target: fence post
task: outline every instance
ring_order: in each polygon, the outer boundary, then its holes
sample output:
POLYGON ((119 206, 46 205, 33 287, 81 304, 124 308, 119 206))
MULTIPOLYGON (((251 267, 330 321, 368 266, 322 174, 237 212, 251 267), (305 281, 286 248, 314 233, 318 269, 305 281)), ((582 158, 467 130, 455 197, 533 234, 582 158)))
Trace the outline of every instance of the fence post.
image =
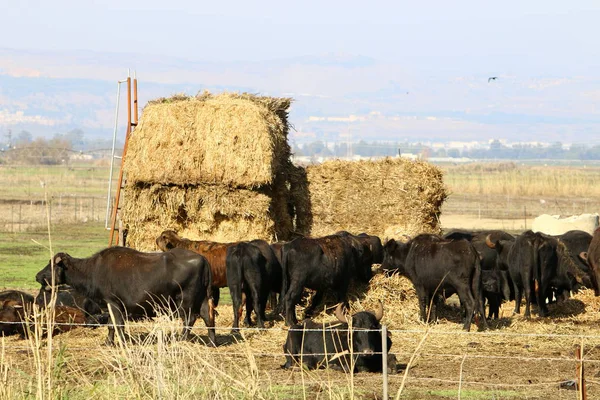
POLYGON ((526 205, 524 205, 524 229, 527 230, 527 216, 526 205))
POLYGON ((382 342, 382 367, 383 381, 383 385, 382 400, 389 400, 388 387, 388 359, 387 336, 387 326, 383 325, 381 330, 382 342))
POLYGON ((91 205, 91 221, 94 221, 94 197, 92 197, 91 200, 92 204, 91 205))
POLYGON ((22 205, 23 204, 19 203, 19 232, 23 231, 22 230, 22 205))
POLYGON ((577 380, 578 400, 587 400, 587 394, 585 380, 583 358, 583 340, 579 347, 577 347, 576 352, 576 357, 579 362, 577 365, 577 380))

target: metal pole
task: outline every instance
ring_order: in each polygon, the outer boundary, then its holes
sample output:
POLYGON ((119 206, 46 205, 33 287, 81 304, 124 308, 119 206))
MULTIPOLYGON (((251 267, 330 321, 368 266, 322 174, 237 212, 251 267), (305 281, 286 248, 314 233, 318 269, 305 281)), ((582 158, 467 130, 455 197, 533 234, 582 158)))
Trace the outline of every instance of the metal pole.
POLYGON ((388 387, 388 359, 387 336, 387 326, 383 325, 381 330, 382 342, 382 365, 383 383, 383 387, 382 400, 389 400, 388 387))
POLYGON ((109 247, 113 245, 113 243, 115 228, 117 218, 117 214, 122 183, 123 177, 123 167, 127 150, 128 142, 130 136, 131 130, 131 85, 131 79, 129 76, 127 79, 127 108, 128 120, 127 124, 126 135, 121 162, 119 175, 115 198, 115 204, 113 210, 110 232, 109 244, 108 245, 109 247))
POLYGON ((118 117, 120 101, 120 87, 121 83, 127 82, 127 80, 121 80, 117 82, 117 93, 114 125, 112 147, 110 168, 108 188, 107 199, 107 206, 105 220, 105 229, 109 228, 108 224, 109 222, 110 211, 111 201, 112 179, 113 175, 113 168, 115 156, 115 149, 117 133, 118 123, 118 117))
POLYGON ((137 88, 137 84, 136 71, 134 71, 133 86, 133 125, 137 127, 138 121, 138 101, 137 88))

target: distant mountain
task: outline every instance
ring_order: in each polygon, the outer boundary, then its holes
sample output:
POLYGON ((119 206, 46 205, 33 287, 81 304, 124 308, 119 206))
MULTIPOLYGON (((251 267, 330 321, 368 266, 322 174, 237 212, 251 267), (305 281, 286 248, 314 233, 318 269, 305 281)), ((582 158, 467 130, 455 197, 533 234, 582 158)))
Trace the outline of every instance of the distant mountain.
MULTIPOLYGON (((294 129, 290 138, 299 143, 319 139, 331 142, 364 140, 415 141, 462 141, 499 139, 531 141, 599 142, 600 115, 594 104, 600 100, 600 80, 593 77, 525 77, 497 74, 499 79, 488 82, 488 75, 453 76, 441 73, 437 76, 425 75, 404 66, 357 55, 339 54, 311 55, 257 62, 215 62, 202 60, 200 55, 184 59, 138 54, 101 53, 89 51, 64 52, 0 49, 0 141, 4 132, 26 130, 35 135, 49 136, 78 128, 88 136, 103 138, 112 136, 117 80, 126 78, 128 66, 137 70, 141 106, 150 99, 182 92, 192 94, 205 89, 213 91, 245 91, 276 96, 290 96, 295 99, 290 116, 294 129)), ((124 131, 124 107, 121 107, 120 132, 124 131)))

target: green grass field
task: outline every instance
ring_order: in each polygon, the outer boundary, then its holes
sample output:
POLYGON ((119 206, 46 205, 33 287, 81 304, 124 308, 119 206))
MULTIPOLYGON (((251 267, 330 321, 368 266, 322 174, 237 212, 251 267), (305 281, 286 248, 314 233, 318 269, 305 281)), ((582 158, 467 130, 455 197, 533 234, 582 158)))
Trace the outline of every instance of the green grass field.
POLYGON ((39 286, 35 281, 35 274, 47 264, 53 253, 66 252, 75 257, 87 257, 107 246, 109 232, 104 229, 104 225, 99 223, 80 223, 68 225, 57 225, 51 226, 50 237, 47 230, 37 229, 13 234, 7 233, 0 233, 0 287, 7 288, 14 288, 31 289, 39 286))

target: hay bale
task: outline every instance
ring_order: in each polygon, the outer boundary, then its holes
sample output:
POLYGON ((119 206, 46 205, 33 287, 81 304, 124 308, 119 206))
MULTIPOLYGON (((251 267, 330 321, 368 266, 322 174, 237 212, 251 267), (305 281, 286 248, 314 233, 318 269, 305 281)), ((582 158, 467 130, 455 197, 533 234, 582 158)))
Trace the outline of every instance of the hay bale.
POLYGON ((404 234, 413 235, 424 232, 440 233, 439 218, 442 204, 448 194, 443 183, 441 169, 423 161, 415 161, 399 158, 386 158, 384 159, 352 162, 338 160, 328 161, 318 165, 312 165, 306 168, 312 220, 311 234, 315 236, 325 235, 340 230, 346 230, 352 232, 365 232, 385 238, 404 234))
POLYGON ((194 97, 180 96, 152 101, 145 107, 139 123, 130 139, 124 167, 129 183, 151 183, 184 185, 191 184, 215 184, 249 188, 272 184, 277 173, 289 158, 290 150, 287 140, 288 128, 287 112, 292 100, 288 98, 274 98, 249 94, 224 93, 215 95, 206 92, 194 97))
POLYGON ((289 238, 292 227, 292 222, 287 210, 288 193, 284 190, 273 190, 267 187, 260 190, 238 189, 220 185, 203 185, 185 186, 136 183, 126 185, 121 218, 128 231, 128 246, 142 250, 152 250, 156 248, 154 242, 159 233, 166 229, 173 229, 185 237, 196 240, 200 239, 227 242, 242 240, 262 239, 270 241, 289 238))

